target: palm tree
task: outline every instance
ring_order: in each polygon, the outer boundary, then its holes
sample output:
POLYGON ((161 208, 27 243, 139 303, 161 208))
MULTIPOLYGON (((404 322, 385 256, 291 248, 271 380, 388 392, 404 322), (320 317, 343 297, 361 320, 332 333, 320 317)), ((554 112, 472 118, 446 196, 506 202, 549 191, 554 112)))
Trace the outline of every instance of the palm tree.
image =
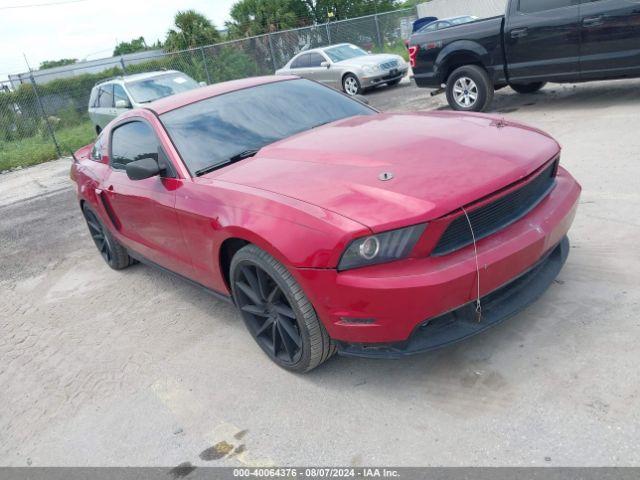
POLYGON ((165 49, 171 51, 182 50, 217 43, 220 39, 220 35, 214 25, 208 18, 194 10, 177 11, 174 20, 174 24, 176 28, 168 31, 165 43, 165 49))

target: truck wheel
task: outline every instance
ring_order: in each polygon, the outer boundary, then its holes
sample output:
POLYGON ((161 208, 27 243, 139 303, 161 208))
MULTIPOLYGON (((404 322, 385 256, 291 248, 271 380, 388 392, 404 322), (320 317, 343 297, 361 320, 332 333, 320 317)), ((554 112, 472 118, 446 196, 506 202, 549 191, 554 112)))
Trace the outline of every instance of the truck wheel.
POLYGON ((452 109, 460 111, 474 111, 478 112, 483 111, 489 106, 493 99, 494 93, 494 87, 486 71, 481 67, 474 65, 465 65, 455 70, 449 77, 447 81, 446 94, 448 102, 452 109))
POLYGON ((537 83, 523 84, 510 84, 511 88, 518 93, 523 94, 529 94, 534 93, 538 91, 543 88, 546 84, 546 82, 535 82, 537 83))
POLYGON ((238 251, 232 259, 230 270, 232 293, 236 304, 249 331, 257 343, 272 361, 287 370, 300 373, 307 372, 329 359, 336 351, 336 346, 328 334, 303 290, 286 268, 269 254, 254 245, 247 245, 238 251))

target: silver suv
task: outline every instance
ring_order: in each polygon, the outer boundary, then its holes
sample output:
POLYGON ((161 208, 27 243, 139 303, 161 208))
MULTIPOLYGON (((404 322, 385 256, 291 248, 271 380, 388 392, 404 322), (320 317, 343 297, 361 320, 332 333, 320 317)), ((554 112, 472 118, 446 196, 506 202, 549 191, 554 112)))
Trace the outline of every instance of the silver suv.
POLYGON ((138 107, 158 99, 203 86, 203 82, 199 83, 184 73, 173 70, 153 72, 111 78, 98 83, 92 89, 89 102, 88 112, 97 134, 112 120, 129 109, 138 107))

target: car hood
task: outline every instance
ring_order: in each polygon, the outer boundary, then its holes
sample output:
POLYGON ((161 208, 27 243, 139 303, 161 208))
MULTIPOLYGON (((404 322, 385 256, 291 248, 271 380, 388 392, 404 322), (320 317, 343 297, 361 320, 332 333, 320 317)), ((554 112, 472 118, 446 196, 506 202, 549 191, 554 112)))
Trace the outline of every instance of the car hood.
POLYGON ((387 54, 370 54, 348 59, 335 63, 335 65, 343 67, 350 66, 359 67, 367 65, 377 65, 388 62, 394 60, 398 61, 398 66, 405 62, 401 57, 397 55, 387 54))
POLYGON ((558 154, 559 146, 554 140, 536 129, 479 114, 464 114, 448 112, 405 114, 381 114, 353 117, 310 130, 266 146, 254 157, 201 177, 198 181, 209 182, 216 180, 235 183, 273 192, 316 205, 356 221, 376 231, 432 220, 488 195, 525 177, 558 154), (394 178, 383 181, 385 172, 394 178))

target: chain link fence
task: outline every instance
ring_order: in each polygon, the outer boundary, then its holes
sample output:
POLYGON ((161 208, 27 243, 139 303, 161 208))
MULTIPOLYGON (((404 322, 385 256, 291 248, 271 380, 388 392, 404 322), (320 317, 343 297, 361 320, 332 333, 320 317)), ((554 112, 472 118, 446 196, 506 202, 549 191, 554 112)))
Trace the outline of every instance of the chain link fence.
POLYGON ((75 64, 53 70, 36 71, 9 77, 18 81, 0 83, 0 171, 38 163, 65 155, 91 141, 95 134, 87 114, 90 92, 95 83, 110 77, 169 69, 182 71, 196 80, 208 84, 260 75, 270 75, 285 65, 291 57, 300 51, 334 43, 350 42, 373 52, 391 52, 407 56, 403 41, 410 35, 412 22, 416 19, 415 8, 395 11, 235 40, 189 50, 169 53, 155 51, 136 55, 131 60, 124 57, 75 64))

